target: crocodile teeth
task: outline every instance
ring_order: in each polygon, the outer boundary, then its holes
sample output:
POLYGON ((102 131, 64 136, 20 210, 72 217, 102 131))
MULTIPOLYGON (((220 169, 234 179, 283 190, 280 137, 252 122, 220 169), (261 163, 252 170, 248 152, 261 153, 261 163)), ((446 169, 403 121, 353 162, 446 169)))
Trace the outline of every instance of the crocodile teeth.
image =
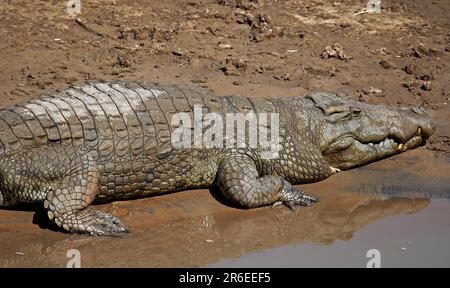
POLYGON ((338 173, 342 171, 341 169, 332 167, 330 165, 330 167, 332 174, 334 174, 338 173))
POLYGON ((399 151, 401 151, 403 149, 404 145, 405 144, 400 144, 398 145, 396 150, 399 151))
POLYGON ((419 136, 421 135, 421 131, 422 132, 420 127, 419 127, 416 132, 416 135, 419 136))

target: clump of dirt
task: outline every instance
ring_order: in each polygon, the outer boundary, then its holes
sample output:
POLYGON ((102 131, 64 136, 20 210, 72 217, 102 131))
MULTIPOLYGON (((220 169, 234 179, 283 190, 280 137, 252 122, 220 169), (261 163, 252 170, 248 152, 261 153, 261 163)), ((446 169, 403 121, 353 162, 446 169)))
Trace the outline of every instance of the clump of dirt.
POLYGON ((225 62, 225 66, 220 68, 220 69, 225 75, 230 76, 239 76, 239 75, 247 70, 248 66, 245 61, 246 60, 240 59, 230 58, 226 58, 225 62))
POLYGON ((326 46, 325 50, 321 53, 322 58, 326 59, 331 58, 336 58, 342 60, 347 60, 351 59, 351 58, 345 55, 344 52, 343 47, 339 44, 337 43, 330 46, 326 46))
POLYGON ((275 36, 275 32, 272 26, 272 22, 269 16, 267 15, 262 14, 258 14, 253 21, 252 20, 250 24, 251 26, 251 37, 253 41, 259 42, 267 38, 270 38, 275 36))

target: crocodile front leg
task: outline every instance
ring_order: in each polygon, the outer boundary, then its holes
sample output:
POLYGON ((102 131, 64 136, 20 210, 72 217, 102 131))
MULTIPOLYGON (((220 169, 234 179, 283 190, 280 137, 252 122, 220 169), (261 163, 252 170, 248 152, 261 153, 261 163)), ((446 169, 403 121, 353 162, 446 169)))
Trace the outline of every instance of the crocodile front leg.
POLYGON ((292 186, 289 182, 279 176, 270 175, 259 177, 255 162, 248 156, 239 154, 229 156, 222 161, 219 167, 218 174, 218 184, 224 196, 234 203, 244 208, 251 208, 271 205, 280 202, 284 203, 288 207, 292 208, 296 205, 309 206, 318 200, 314 197, 310 196, 292 186))
POLYGON ((92 203, 99 188, 99 175, 94 161, 86 154, 75 153, 70 162, 71 170, 62 179, 54 184, 54 188, 47 195, 44 206, 48 211, 48 218, 67 231, 78 233, 88 233, 92 235, 112 235, 118 233, 127 232, 126 228, 122 226, 120 220, 107 213, 106 213, 87 207, 92 203))
POLYGON ((2 187, 4 193, 6 191, 10 203, 44 203, 49 219, 68 232, 77 233, 88 233, 92 235, 113 235, 119 233, 128 232, 118 219, 109 214, 88 207, 94 200, 99 188, 99 175, 95 163, 87 153, 79 151, 71 147, 57 146, 53 147, 42 147, 25 150, 9 155, 2 160, 0 171, 3 176, 2 187))

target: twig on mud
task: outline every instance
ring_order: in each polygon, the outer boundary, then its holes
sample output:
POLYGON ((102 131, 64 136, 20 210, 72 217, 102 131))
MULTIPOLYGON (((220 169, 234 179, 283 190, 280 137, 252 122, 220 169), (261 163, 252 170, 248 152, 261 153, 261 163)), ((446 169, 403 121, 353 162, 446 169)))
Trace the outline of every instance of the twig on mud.
POLYGON ((287 55, 275 52, 262 51, 259 51, 255 52, 247 53, 251 55, 251 54, 255 55, 253 54, 265 54, 277 57, 284 57, 287 55))
POLYGON ((96 31, 90 27, 79 18, 77 18, 76 17, 75 22, 79 25, 85 30, 88 32, 95 34, 95 35, 103 37, 104 35, 101 33, 97 31, 96 31))
POLYGON ((186 30, 182 30, 179 32, 198 32, 200 33, 204 30, 194 29, 188 29, 186 30))
POLYGON ((355 16, 366 13, 374 13, 370 10, 364 9, 354 14, 353 16, 355 16))
POLYGON ((290 13, 285 11, 283 11, 283 14, 294 17, 295 18, 298 20, 302 21, 303 19, 303 17, 297 14, 290 13))
POLYGON ((30 93, 19 88, 17 88, 12 91, 16 90, 23 93, 27 95, 30 95, 30 93))

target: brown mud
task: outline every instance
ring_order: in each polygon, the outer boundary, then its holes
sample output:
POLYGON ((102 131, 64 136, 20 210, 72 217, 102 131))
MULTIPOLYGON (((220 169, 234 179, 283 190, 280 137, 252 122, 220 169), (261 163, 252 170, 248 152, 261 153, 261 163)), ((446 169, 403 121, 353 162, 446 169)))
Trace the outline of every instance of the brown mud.
MULTIPOLYGON (((83 267, 139 267, 208 266, 226 259, 243 257, 278 247, 316 243, 323 249, 341 241, 351 243, 355 234, 373 229, 373 223, 383 223, 402 214, 431 214, 424 226, 440 223, 435 217, 442 217, 428 199, 450 199, 450 107, 450 4, 447 0, 425 1, 383 1, 382 13, 353 15, 365 7, 365 1, 273 1, 217 0, 159 1, 81 0, 81 13, 74 18, 66 12, 65 1, 29 1, 7 0, 0 2, 0 107, 4 108, 68 85, 91 79, 122 79, 166 83, 189 83, 207 88, 219 95, 273 96, 288 95, 303 95, 317 90, 341 92, 360 101, 400 106, 423 106, 432 111, 438 128, 426 146, 367 166, 333 176, 325 181, 302 186, 304 190, 320 197, 321 202, 313 207, 292 212, 281 207, 240 210, 228 207, 216 201, 207 190, 189 191, 151 198, 102 205, 98 207, 120 217, 133 233, 121 238, 93 238, 55 232, 42 215, 33 211, 0 210, 0 267, 64 267, 69 259, 65 256, 70 248, 81 251, 83 267)), ((436 238, 443 237, 439 229, 450 231, 448 217, 445 223, 431 232, 436 238)), ((450 201, 442 200, 442 209, 448 212, 450 201)))

